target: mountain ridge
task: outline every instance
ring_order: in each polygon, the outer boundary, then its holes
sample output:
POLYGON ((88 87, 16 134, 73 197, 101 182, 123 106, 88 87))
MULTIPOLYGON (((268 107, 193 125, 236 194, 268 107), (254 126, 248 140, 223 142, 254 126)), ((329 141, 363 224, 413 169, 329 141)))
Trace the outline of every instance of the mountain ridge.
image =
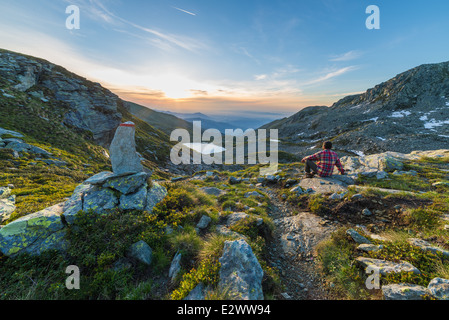
POLYGON ((279 135, 288 145, 284 145, 284 149, 292 151, 297 146, 297 152, 303 153, 324 140, 332 140, 343 151, 350 152, 357 151, 369 154, 387 151, 408 152, 415 150, 427 150, 443 148, 449 134, 449 61, 435 64, 424 64, 399 74, 395 77, 369 89, 365 93, 344 97, 329 107, 323 106, 308 107, 287 118, 277 120, 261 127, 267 129, 279 129, 279 135))

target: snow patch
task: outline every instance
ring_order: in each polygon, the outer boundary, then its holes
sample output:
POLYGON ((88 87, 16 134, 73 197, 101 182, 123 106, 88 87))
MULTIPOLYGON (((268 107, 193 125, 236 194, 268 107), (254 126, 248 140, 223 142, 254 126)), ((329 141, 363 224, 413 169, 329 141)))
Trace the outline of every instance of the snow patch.
POLYGON ((380 117, 376 117, 366 120, 361 121, 363 122, 367 122, 372 121, 377 122, 379 118, 380 117))
POLYGON ((361 157, 364 157, 365 155, 362 151, 352 150, 348 150, 356 154, 361 157))
POLYGON ((386 141, 387 139, 380 137, 378 137, 376 138, 382 141, 386 141))
POLYGON ((424 122, 424 127, 427 129, 434 129, 436 127, 440 127, 446 124, 449 124, 449 120, 442 121, 438 121, 434 119, 432 119, 425 123, 424 122))
POLYGON ((411 115, 411 112, 407 111, 397 111, 393 113, 390 117, 395 118, 401 118, 411 115))

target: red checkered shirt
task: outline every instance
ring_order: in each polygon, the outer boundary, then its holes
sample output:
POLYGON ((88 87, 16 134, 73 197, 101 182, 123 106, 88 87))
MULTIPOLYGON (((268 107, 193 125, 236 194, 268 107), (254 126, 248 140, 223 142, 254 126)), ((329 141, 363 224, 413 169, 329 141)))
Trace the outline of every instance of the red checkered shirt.
POLYGON ((324 150, 305 158, 305 160, 311 160, 316 162, 318 171, 317 174, 322 177, 327 177, 332 176, 335 164, 342 175, 345 171, 343 167, 337 154, 330 150, 324 150))

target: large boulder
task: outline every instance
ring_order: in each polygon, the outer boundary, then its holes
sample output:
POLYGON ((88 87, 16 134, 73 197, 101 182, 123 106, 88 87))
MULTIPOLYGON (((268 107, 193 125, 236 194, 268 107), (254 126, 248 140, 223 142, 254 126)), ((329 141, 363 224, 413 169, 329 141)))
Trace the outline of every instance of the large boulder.
POLYGON ((63 250, 66 245, 63 239, 65 231, 60 216, 63 209, 63 204, 61 203, 32 214, 27 215, 16 220, 8 224, 0 230, 0 250, 4 255, 12 257, 22 253, 28 253, 32 255, 38 255, 47 250, 63 250))
POLYGON ((333 176, 324 178, 316 176, 315 178, 308 178, 302 179, 296 188, 300 187, 303 190, 313 190, 314 193, 319 194, 329 194, 346 192, 348 188, 348 184, 344 181, 338 178, 338 174, 333 176))
POLYGON ((435 278, 431 280, 431 281, 428 285, 428 289, 432 295, 436 298, 440 300, 449 300, 449 279, 435 278))
POLYGON ((123 174, 137 173, 143 171, 143 167, 141 163, 141 160, 136 151, 135 136, 135 125, 131 122, 127 122, 121 124, 117 129, 109 149, 110 153, 110 158, 113 170, 114 173, 118 175, 123 174))
POLYGON ((411 284, 391 284, 382 286, 382 292, 385 300, 423 300, 425 296, 429 294, 428 289, 422 286, 411 284))
POLYGON ((264 298, 262 288, 263 271, 259 263, 250 246, 243 240, 236 240, 234 241, 225 241, 222 257, 219 260, 221 266, 219 274, 219 282, 218 286, 223 290, 228 292, 233 299, 242 300, 263 300, 264 298))

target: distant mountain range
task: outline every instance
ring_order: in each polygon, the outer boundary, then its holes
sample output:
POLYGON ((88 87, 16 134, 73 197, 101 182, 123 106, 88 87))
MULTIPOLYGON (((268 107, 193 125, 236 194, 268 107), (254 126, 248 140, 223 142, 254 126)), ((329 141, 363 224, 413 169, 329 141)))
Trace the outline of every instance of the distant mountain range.
MULTIPOLYGON (((271 121, 264 117, 258 117, 258 113, 255 113, 255 116, 251 118, 237 114, 219 115, 207 115, 203 113, 198 112, 194 113, 181 113, 166 111, 161 111, 159 112, 170 114, 190 122, 197 121, 201 121, 201 125, 203 129, 207 129, 212 128, 217 129, 221 132, 224 133, 226 129, 241 129, 244 131, 248 129, 257 129, 262 125, 267 123, 271 121)), ((275 119, 276 115, 272 115, 271 119, 275 119)))
POLYGON ((92 82, 48 61, 5 50, 0 50, 0 127, 22 133, 43 143, 59 143, 57 135, 74 136, 107 148, 119 123, 133 120, 136 124, 136 143, 139 152, 149 160, 162 163, 167 161, 170 150, 174 143, 170 141, 170 133, 178 127, 191 131, 193 121, 201 121, 202 129, 215 128, 220 130, 258 128, 279 130, 280 150, 300 157, 315 151, 326 140, 333 140, 336 150, 346 154, 372 154, 387 151, 410 152, 416 150, 445 149, 449 144, 449 62, 422 65, 407 71, 360 94, 346 97, 329 107, 323 106, 308 107, 291 116, 264 124, 267 119, 275 114, 261 114, 252 118, 241 114, 223 116, 207 115, 203 113, 178 113, 153 110, 135 103, 124 101, 100 84, 92 82))
POLYGON ((332 140, 336 149, 349 154, 372 154, 387 151, 394 151, 408 153, 415 150, 429 150, 449 147, 449 62, 442 63, 422 65, 407 71, 360 94, 348 96, 335 103, 331 107, 321 106, 308 107, 289 117, 274 121, 261 127, 278 129, 281 142, 280 149, 289 152, 300 155, 313 152, 314 147, 319 148, 324 140, 332 140))

